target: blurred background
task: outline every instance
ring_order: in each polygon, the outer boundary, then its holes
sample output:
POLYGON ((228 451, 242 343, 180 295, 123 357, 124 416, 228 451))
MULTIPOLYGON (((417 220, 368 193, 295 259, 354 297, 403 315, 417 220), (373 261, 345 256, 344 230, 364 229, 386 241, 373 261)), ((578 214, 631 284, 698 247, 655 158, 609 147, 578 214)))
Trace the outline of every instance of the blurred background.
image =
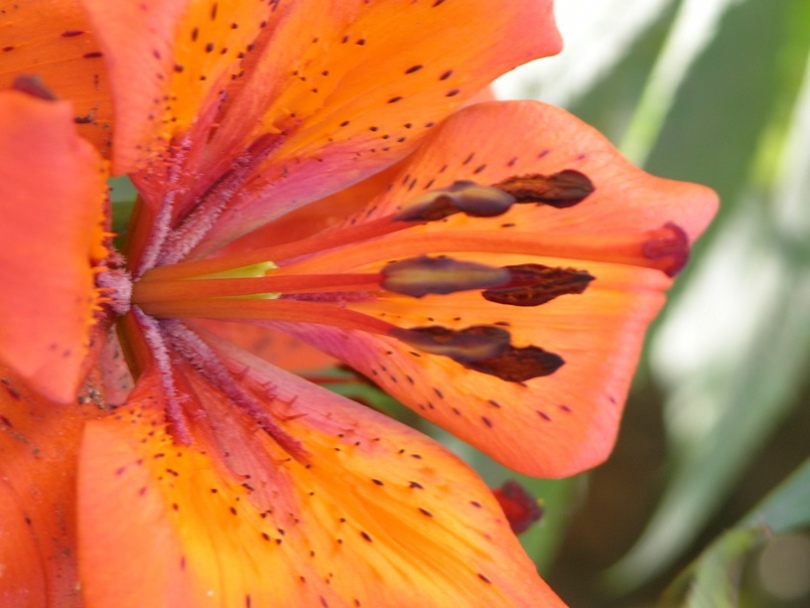
MULTIPOLYGON (((725 606, 792 608, 810 604, 810 291, 810 0, 559 0, 556 13, 566 46, 561 56, 527 65, 496 83, 501 98, 535 98, 566 108, 601 130, 629 158, 655 175, 707 184, 721 194, 721 212, 707 235, 698 243, 687 271, 681 275, 663 316, 651 332, 614 455, 606 465, 578 478, 552 482, 520 480, 546 501, 546 517, 523 541, 554 589, 574 607, 725 606)), ((466 453, 494 486, 507 474, 475 454, 466 453)))

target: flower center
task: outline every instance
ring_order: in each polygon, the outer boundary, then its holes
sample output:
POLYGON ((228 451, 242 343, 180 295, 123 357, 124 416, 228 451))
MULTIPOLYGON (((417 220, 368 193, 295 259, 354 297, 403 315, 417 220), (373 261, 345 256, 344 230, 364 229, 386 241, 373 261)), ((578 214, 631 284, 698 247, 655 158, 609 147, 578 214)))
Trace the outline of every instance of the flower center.
POLYGON ((544 204, 560 209, 580 203, 594 190, 589 178, 577 171, 567 170, 550 176, 532 175, 513 177, 490 187, 463 181, 419 196, 397 212, 375 220, 360 222, 285 244, 202 260, 163 265, 148 270, 135 282, 131 302, 152 319, 212 319, 320 324, 392 337, 422 351, 450 358, 468 368, 515 383, 552 373, 564 363, 559 356, 534 345, 519 347, 512 345, 510 333, 501 327, 475 326, 457 330, 436 326, 404 328, 352 308, 352 303, 445 294, 475 290, 490 302, 511 306, 536 306, 562 295, 582 293, 593 278, 586 271, 527 263, 502 267, 452 258, 444 252, 564 254, 566 244, 554 241, 514 243, 484 232, 472 239, 466 232, 432 232, 429 237, 410 229, 461 214, 474 219, 501 216, 518 204, 544 204), (342 261, 357 272, 334 271, 335 263, 342 261))
MULTIPOLYGON (((307 339, 309 333, 294 324, 330 326, 342 332, 342 337, 377 335, 393 348, 397 344, 415 356, 445 357, 471 372, 493 376, 503 382, 519 384, 554 373, 566 363, 561 356, 529 341, 519 327, 512 330, 508 307, 536 307, 562 296, 582 294, 596 277, 582 269, 558 266, 560 260, 590 260, 655 268, 672 275, 684 264, 688 248, 685 232, 673 223, 643 234, 573 234, 569 231, 498 230, 519 225, 527 215, 518 205, 545 206, 561 212, 580 203, 595 190, 589 177, 573 169, 554 174, 515 176, 489 186, 465 181, 424 193, 391 213, 379 212, 378 218, 366 213, 314 235, 268 247, 224 251, 209 258, 188 260, 157 243, 154 265, 144 264, 132 286, 132 313, 124 319, 134 320, 161 375, 167 402, 166 414, 172 434, 182 443, 192 442, 195 412, 183 400, 183 391, 177 388, 171 364, 175 359, 194 369, 244 411, 293 458, 307 458, 272 421, 263 417, 254 397, 243 391, 227 354, 221 342, 194 319, 215 319, 262 325, 307 339), (444 314, 445 309, 472 302, 467 295, 437 303, 461 291, 480 294, 483 323, 464 326, 444 314), (511 214, 511 221, 489 219, 511 214)), ((170 230, 165 242, 185 242, 170 230)), ((586 211, 571 218, 576 223, 589 216, 586 211)))

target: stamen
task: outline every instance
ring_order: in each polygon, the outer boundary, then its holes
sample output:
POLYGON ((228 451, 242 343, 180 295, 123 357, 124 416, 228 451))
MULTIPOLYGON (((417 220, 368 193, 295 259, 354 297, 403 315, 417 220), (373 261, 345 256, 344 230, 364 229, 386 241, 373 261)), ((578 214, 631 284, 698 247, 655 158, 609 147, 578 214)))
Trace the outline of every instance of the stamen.
POLYGON ((481 325, 469 327, 461 330, 453 330, 440 326, 418 327, 407 329, 397 327, 391 331, 390 335, 422 351, 430 353, 449 357, 462 364, 467 364, 473 361, 488 359, 503 354, 509 347, 510 335, 508 331, 492 326, 481 325))
POLYGON ((151 268, 142 278, 150 280, 177 280, 219 273, 265 262, 269 260, 282 261, 379 237, 408 228, 414 224, 393 221, 393 216, 388 216, 374 221, 317 234, 301 240, 275 246, 255 249, 238 254, 231 254, 216 258, 173 264, 151 268))
MULTIPOLYGON (((170 246, 161 258, 162 265, 148 270, 144 277, 153 280, 175 280, 213 274, 273 260, 282 266, 281 262, 373 239, 417 225, 442 219, 457 213, 463 213, 471 217, 492 217, 502 215, 516 203, 543 203, 559 208, 569 207, 583 200, 594 191, 594 186, 587 176, 575 170, 565 170, 550 176, 536 174, 512 177, 492 186, 484 186, 468 181, 458 181, 447 187, 428 192, 412 201, 400 212, 373 221, 331 230, 294 242, 211 259, 183 262, 178 252, 168 253, 170 246)), ((193 240, 190 236, 179 237, 178 229, 172 237, 173 242, 183 242, 183 252, 191 251, 185 245, 193 240)), ((206 213, 205 217, 212 217, 211 204, 198 206, 192 215, 206 213)), ((235 172, 231 180, 241 179, 242 172, 235 172)), ((213 202, 214 196, 220 185, 209 195, 213 202)), ((185 225, 194 224, 190 215, 185 225)))
POLYGON ((391 336, 427 353, 449 357, 466 368, 500 378, 505 381, 519 383, 533 378, 552 374, 565 363, 560 356, 535 346, 517 347, 510 344, 511 337, 508 331, 492 326, 473 326, 460 330, 453 330, 438 326, 408 328, 396 328, 390 332, 391 336))
POLYGON ((558 208, 566 208, 577 204, 589 196, 596 189, 588 177, 579 171, 569 169, 547 176, 536 174, 511 177, 493 186, 515 197, 518 203, 543 203, 558 208))
POLYGON ((451 258, 432 258, 425 255, 390 263, 382 269, 382 287, 389 291, 418 298, 428 294, 448 294, 460 291, 493 287, 505 284, 510 280, 510 274, 508 270, 476 263, 455 260, 451 258))
POLYGON ((503 269, 510 273, 510 280, 508 284, 492 289, 483 290, 482 296, 489 301, 497 303, 518 306, 537 306, 545 303, 561 295, 583 293, 594 277, 584 271, 580 271, 570 268, 560 268, 550 267, 539 264, 522 264, 520 265, 508 266, 503 269))
POLYGON ((439 220, 460 212, 473 217, 493 217, 505 213, 516 201, 515 197, 501 189, 494 187, 482 186, 470 181, 457 181, 447 188, 431 191, 410 202, 405 208, 394 217, 396 221, 419 222, 427 222, 439 220))
MULTIPOLYGON (((677 252, 682 251, 676 244, 674 228, 662 227, 643 236, 635 234, 621 235, 567 235, 545 234, 541 237, 531 232, 511 232, 506 239, 501 231, 474 230, 403 233, 390 236, 385 242, 384 249, 386 258, 404 258, 424 254, 427 243, 431 251, 451 253, 505 253, 588 261, 616 263, 660 269, 665 272, 671 272, 676 266, 677 252), (670 255, 660 256, 666 250, 670 255)), ((296 262, 294 270, 302 275, 311 272, 336 272, 343 268, 359 267, 379 261, 381 257, 380 242, 366 242, 342 250, 339 256, 319 256, 296 262)))
POLYGON ((484 373, 498 377, 506 381, 520 383, 538 377, 551 375, 564 364, 564 360, 558 355, 535 346, 519 348, 510 345, 507 351, 502 354, 489 358, 464 363, 465 367, 484 373))

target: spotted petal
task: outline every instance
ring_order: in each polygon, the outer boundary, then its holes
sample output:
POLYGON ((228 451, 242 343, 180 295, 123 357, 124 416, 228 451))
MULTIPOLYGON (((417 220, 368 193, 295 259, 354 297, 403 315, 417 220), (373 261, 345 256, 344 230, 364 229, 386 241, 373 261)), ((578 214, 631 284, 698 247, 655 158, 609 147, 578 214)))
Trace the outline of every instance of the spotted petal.
POLYGON ((57 98, 73 101, 73 119, 81 136, 93 143, 106 158, 111 152, 112 104, 103 57, 92 28, 78 0, 51 0, 46 5, 33 1, 11 2, 3 3, 3 47, 0 53, 0 89, 8 89, 19 75, 34 76, 57 98))
POLYGON ((664 302, 664 292, 688 254, 688 242, 703 231, 717 204, 713 193, 702 187, 652 177, 623 160, 602 136, 563 111, 530 101, 505 104, 481 104, 453 116, 406 164, 387 192, 369 203, 369 210, 350 220, 352 225, 392 215, 421 193, 466 179, 490 186, 517 175, 552 175, 571 169, 589 177, 596 190, 579 203, 562 209, 542 204, 519 204, 497 218, 469 217, 460 213, 426 224, 294 262, 287 272, 337 273, 378 270, 391 260, 414 258, 427 252, 500 267, 535 264, 595 278, 547 302, 526 308, 484 299, 479 291, 411 298, 389 294, 372 301, 348 303, 348 307, 405 328, 436 326, 455 330, 484 325, 510 332, 513 356, 483 369, 458 357, 438 356, 391 337, 314 326, 286 328, 356 367, 410 407, 518 471, 550 477, 571 474, 603 461, 613 445, 624 402, 647 327, 664 302), (536 377, 515 378, 508 369, 531 346, 563 359, 559 369, 528 366, 536 377))
POLYGON ((47 398, 65 403, 73 400, 80 380, 97 300, 94 267, 107 255, 102 245, 106 174, 100 158, 92 146, 78 136, 73 121, 73 111, 69 103, 41 100, 17 91, 7 91, 0 95, 0 202, 3 220, 0 225, 0 285, 4 286, 0 293, 0 358, 47 398))
POLYGON ((264 408, 298 446, 286 451, 235 410, 234 405, 187 364, 175 364, 177 389, 206 411, 194 423, 195 442, 189 446, 178 445, 165 432, 160 377, 147 371, 128 406, 119 410, 114 418, 90 425, 83 442, 80 472, 80 569, 88 607, 161 605, 198 606, 213 602, 222 606, 392 606, 441 604, 503 606, 557 606, 562 604, 537 575, 534 567, 520 548, 492 494, 464 465, 427 438, 382 416, 278 370, 218 341, 217 350, 242 377, 242 385, 263 398, 264 408))
POLYGON ((84 421, 100 415, 101 411, 89 400, 65 406, 48 401, 33 391, 8 369, 0 368, 0 528, 0 605, 18 608, 39 608, 43 606, 78 607, 80 603, 75 557, 76 546, 75 493, 77 454, 84 421))
POLYGON ((171 202, 177 219, 196 207, 203 218, 187 231, 207 235, 199 251, 209 250, 302 203, 319 198, 379 170, 406 154, 435 124, 501 74, 530 59, 559 51, 560 41, 551 13, 551 0, 516 0, 507 4, 481 0, 392 0, 370 3, 361 0, 234 2, 226 16, 215 1, 112 3, 101 0, 83 0, 93 22, 98 24, 116 105, 115 172, 143 170, 136 180, 149 206, 171 202), (215 188, 228 189, 228 197, 218 195, 215 188))

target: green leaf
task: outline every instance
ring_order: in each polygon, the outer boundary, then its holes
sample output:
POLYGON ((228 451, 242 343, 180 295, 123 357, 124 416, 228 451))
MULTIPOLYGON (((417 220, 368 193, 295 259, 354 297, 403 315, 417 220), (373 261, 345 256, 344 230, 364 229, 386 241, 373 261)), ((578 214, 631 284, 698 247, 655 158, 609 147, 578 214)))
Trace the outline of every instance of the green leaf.
POLYGON ((685 606, 691 608, 738 605, 737 598, 738 591, 737 580, 743 561, 775 535, 789 532, 810 525, 810 459, 808 459, 790 476, 753 509, 738 525, 724 533, 704 551, 672 584, 664 595, 662 601, 662 606, 685 606))

